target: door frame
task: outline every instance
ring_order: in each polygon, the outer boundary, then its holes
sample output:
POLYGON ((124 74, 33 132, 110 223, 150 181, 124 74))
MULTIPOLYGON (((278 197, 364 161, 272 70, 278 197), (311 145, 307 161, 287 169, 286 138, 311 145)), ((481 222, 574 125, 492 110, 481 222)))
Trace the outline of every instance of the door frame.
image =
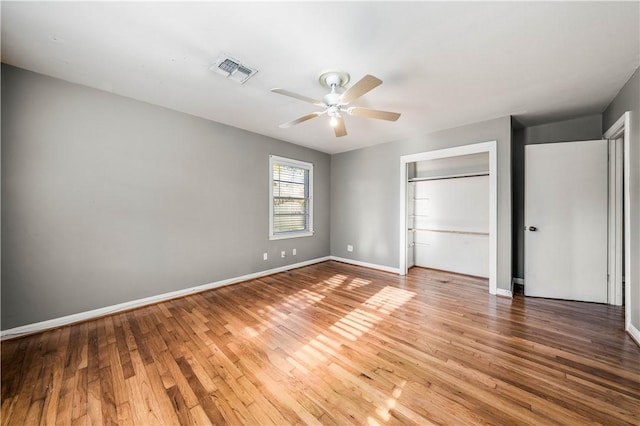
MULTIPOLYGON (((630 156, 629 151, 630 137, 629 133, 631 128, 630 123, 630 114, 627 110, 619 118, 604 134, 604 138, 610 140, 623 139, 623 155, 622 164, 618 161, 610 162, 610 167, 615 168, 614 175, 621 165, 624 171, 623 176, 624 206, 623 205, 624 217, 624 258, 625 262, 624 277, 626 283, 625 294, 625 330, 630 331, 630 284, 633 282, 631 278, 631 262, 630 207, 630 156)), ((617 252, 617 246, 610 241, 609 246, 609 253, 610 259, 620 258, 620 253, 617 252)), ((617 280, 610 280, 610 285, 613 286, 612 293, 615 294, 619 292, 618 288, 623 284, 617 280)), ((615 213, 610 204, 610 214, 615 213)))
MULTIPOLYGON (((406 155, 400 157, 400 184, 399 253, 399 275, 406 275, 408 270, 407 263, 407 204, 408 164, 414 162, 447 158, 470 154, 485 153, 489 154, 489 259, 489 293, 494 295, 498 293, 497 284, 497 140, 485 142, 406 155)), ((502 294, 511 296, 511 292, 505 290, 502 294)))
POLYGON ((623 302, 622 292, 624 271, 622 271, 623 260, 622 260, 624 240, 623 229, 624 208, 623 199, 623 191, 624 187, 623 178, 623 157, 624 151, 622 134, 614 138, 607 139, 609 159, 608 228, 608 303, 617 306, 621 306, 623 302))

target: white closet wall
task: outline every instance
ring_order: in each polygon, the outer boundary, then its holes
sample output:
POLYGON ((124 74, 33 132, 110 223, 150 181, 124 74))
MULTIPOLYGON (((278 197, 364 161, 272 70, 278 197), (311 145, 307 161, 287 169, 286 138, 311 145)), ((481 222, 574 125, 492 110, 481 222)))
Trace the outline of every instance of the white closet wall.
MULTIPOLYGON (((413 249, 408 250, 408 264, 444 270, 471 275, 485 277, 489 277, 489 177, 487 172, 476 171, 482 168, 480 162, 473 172, 444 174, 442 162, 438 164, 440 176, 427 172, 428 167, 417 162, 416 173, 424 175, 411 178, 408 187, 408 245, 413 249)), ((461 161, 450 160, 450 171, 461 161)), ((436 166, 431 164, 432 169, 436 166)))

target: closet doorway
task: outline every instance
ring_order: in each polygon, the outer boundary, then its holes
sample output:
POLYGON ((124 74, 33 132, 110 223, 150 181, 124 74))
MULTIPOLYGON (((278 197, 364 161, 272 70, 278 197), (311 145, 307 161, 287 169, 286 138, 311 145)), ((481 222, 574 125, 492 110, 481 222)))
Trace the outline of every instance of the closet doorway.
POLYGON ((405 275, 410 267, 415 265, 489 278, 489 292, 495 295, 497 291, 497 193, 496 141, 401 156, 400 200, 400 274, 405 275))

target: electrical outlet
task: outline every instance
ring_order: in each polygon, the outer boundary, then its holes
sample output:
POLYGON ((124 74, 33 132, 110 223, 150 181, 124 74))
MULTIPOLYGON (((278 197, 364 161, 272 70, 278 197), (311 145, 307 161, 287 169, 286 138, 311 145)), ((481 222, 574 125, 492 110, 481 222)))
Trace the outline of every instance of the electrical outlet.
POLYGON ((264 252, 266 253, 263 253, 263 260, 266 260, 264 261, 268 260, 268 253, 264 252))
POLYGON ((353 245, 349 244, 348 246, 347 244, 347 251, 349 252, 353 252, 353 245))
POLYGON ((297 250, 298 249, 294 248, 292 250, 292 255, 295 256, 297 255, 297 250))
POLYGON ((282 251, 281 254, 281 258, 285 258, 286 256, 286 251, 282 251))

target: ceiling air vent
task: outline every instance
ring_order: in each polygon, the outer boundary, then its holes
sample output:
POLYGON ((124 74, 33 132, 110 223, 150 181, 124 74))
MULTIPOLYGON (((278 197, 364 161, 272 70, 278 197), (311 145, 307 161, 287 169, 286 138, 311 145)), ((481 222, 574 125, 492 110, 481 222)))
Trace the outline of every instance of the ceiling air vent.
POLYGON ((242 64, 237 60, 228 56, 222 56, 216 61, 216 65, 210 68, 228 78, 242 84, 244 83, 258 71, 246 65, 242 64))

